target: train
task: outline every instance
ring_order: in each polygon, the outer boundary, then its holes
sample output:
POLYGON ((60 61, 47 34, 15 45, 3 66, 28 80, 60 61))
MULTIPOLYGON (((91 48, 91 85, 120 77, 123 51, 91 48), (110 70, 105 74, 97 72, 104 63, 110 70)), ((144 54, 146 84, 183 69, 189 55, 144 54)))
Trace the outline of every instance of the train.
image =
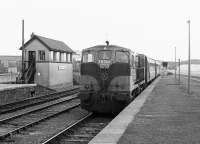
POLYGON ((146 87, 157 77, 160 75, 161 66, 161 62, 150 58, 143 54, 138 54, 127 48, 115 45, 110 45, 108 40, 105 45, 98 45, 88 48, 82 50, 82 58, 80 67, 80 72, 81 76, 80 81, 80 91, 79 95, 81 103, 82 108, 95 113, 108 113, 117 114, 125 107, 146 87))

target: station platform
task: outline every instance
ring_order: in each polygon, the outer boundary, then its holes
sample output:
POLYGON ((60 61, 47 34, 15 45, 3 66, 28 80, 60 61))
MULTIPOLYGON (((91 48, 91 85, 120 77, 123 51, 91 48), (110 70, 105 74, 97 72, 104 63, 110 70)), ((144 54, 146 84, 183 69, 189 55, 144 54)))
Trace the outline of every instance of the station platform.
POLYGON ((192 92, 189 96, 187 93, 186 87, 184 82, 179 84, 177 80, 175 80, 173 75, 171 76, 163 76, 158 78, 146 89, 130 104, 108 125, 95 137, 91 140, 89 144, 154 144, 177 144, 196 143, 200 143, 200 102, 199 91, 197 94, 193 89, 199 89, 200 85, 196 84, 195 83, 196 87, 192 86, 192 92))
POLYGON ((37 85, 35 84, 0 84, 0 91, 12 89, 20 88, 24 87, 22 88, 27 87, 33 87, 37 85))
POLYGON ((3 105, 16 102, 19 101, 32 97, 36 97, 47 94, 54 92, 56 92, 55 91, 45 87, 35 84, 0 84, 0 105, 3 105))

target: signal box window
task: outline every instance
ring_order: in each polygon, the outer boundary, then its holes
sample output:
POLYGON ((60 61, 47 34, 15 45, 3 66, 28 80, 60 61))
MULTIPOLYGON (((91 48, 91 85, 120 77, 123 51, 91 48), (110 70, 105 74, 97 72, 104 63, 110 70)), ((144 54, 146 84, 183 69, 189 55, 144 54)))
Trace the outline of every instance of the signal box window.
POLYGON ((70 54, 70 62, 72 62, 72 54, 70 54))
POLYGON ((67 52, 66 57, 67 62, 72 62, 72 54, 68 53, 67 52))
POLYGON ((129 61, 129 53, 127 52, 120 51, 116 51, 116 62, 124 63, 128 63, 129 61))
POLYGON ((39 51, 39 59, 40 61, 44 61, 45 59, 45 51, 39 51))
POLYGON ((90 62, 94 62, 94 58, 93 54, 89 53, 84 53, 83 56, 83 62, 85 63, 90 62))
POLYGON ((53 61, 56 61, 56 52, 54 50, 53 55, 53 61))

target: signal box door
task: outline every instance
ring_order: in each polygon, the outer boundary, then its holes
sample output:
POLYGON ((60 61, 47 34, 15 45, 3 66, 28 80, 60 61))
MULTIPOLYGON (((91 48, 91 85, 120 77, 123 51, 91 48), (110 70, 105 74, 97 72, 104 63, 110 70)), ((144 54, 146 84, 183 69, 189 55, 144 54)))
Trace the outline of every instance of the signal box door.
POLYGON ((36 52, 34 51, 29 51, 28 54, 29 58, 28 56, 28 63, 29 67, 28 65, 29 68, 32 63, 34 63, 35 65, 36 57, 36 52))

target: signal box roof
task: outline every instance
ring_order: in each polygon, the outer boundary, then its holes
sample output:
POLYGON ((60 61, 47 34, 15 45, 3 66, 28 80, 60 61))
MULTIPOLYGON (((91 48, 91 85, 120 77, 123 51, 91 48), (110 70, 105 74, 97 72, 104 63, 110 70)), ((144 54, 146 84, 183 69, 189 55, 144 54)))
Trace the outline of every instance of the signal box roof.
MULTIPOLYGON (((64 42, 52 39, 37 35, 33 34, 31 35, 31 39, 24 44, 24 48, 23 49, 27 47, 26 46, 30 45, 28 44, 30 43, 34 40, 36 39, 40 42, 48 49, 52 51, 66 52, 70 53, 74 53, 72 49, 65 44, 64 42)), ((21 48, 20 46, 20 50, 22 50, 22 46, 21 48)))

